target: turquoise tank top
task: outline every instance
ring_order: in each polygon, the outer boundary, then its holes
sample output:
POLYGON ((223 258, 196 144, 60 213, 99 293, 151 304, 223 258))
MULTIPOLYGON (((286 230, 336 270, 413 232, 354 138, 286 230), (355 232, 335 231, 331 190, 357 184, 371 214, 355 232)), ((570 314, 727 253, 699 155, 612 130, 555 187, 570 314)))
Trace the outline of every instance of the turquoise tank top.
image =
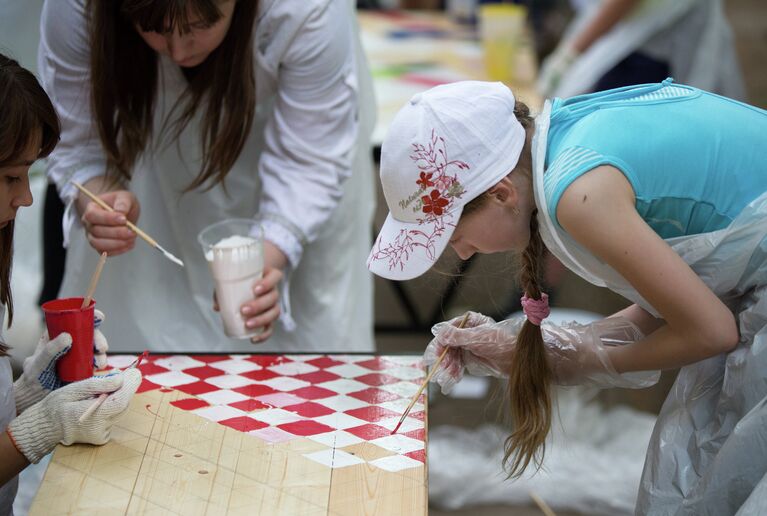
POLYGON ((724 228, 752 201, 767 190, 767 111, 687 86, 675 84, 668 78, 664 83, 627 87, 564 99, 553 99, 545 162, 544 191, 552 220, 557 222, 556 207, 565 189, 578 177, 600 165, 610 165, 621 170, 635 191, 637 212, 661 238, 699 234, 724 228))

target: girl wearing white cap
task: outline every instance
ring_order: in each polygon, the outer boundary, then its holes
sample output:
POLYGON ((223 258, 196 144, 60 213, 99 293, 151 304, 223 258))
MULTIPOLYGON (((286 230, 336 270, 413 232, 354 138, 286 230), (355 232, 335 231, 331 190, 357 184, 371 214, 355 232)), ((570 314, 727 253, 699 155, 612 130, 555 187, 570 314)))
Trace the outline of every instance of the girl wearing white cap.
POLYGON ((683 368, 660 414, 648 452, 636 512, 676 515, 682 506, 687 514, 756 514, 767 490, 767 166, 763 157, 767 120, 766 111, 667 80, 662 83, 635 86, 548 102, 535 120, 501 83, 464 82, 438 87, 415 97, 396 116, 382 147, 381 180, 390 212, 367 262, 374 273, 393 279, 410 279, 428 270, 449 243, 463 260, 474 254, 514 250, 522 253, 521 283, 525 318, 498 322, 473 312, 462 330, 456 327, 461 318, 437 325, 425 357, 431 362, 447 346, 451 349, 435 377, 446 389, 459 380, 464 371, 508 377, 512 428, 504 459, 512 475, 521 473, 531 462, 540 464, 551 415, 549 383, 636 387, 652 385, 661 369, 683 368), (540 256, 544 246, 581 277, 624 295, 636 304, 604 320, 589 325, 567 324, 559 327, 542 321, 548 314, 547 297, 538 283, 540 256))
MULTIPOLYGON (((141 373, 136 369, 72 383, 63 387, 56 374, 56 361, 71 348, 72 338, 65 332, 50 341, 45 332, 33 355, 25 360, 23 374, 14 383, 6 345, 0 328, 0 444, 0 514, 12 514, 12 506, 17 488, 17 474, 30 463, 36 463, 47 454, 60 442, 65 444, 82 443, 102 444, 108 441, 112 425, 127 409, 130 401, 141 381, 141 373), (100 407, 83 421, 78 420, 102 394, 109 394, 100 407)), ((0 304, 0 321, 4 322, 6 310, 9 328, 13 318, 13 306, 10 281, 14 219, 19 208, 32 205, 28 174, 31 164, 50 153, 59 140, 59 123, 51 102, 32 74, 15 61, 0 54, 0 147, 0 304)))
POLYGON ((252 342, 225 338, 212 307, 213 280, 196 236, 205 227, 226 218, 259 218, 264 233, 264 278, 253 286, 253 298, 240 307, 247 329, 264 328, 253 340, 263 344, 258 350, 289 351, 325 349, 372 351, 372 278, 363 263, 369 247, 374 198, 370 137, 374 115, 370 79, 359 43, 351 0, 317 0, 290 2, 271 0, 47 0, 42 10, 39 67, 43 84, 51 96, 62 121, 62 141, 50 158, 48 174, 68 208, 63 224, 69 244, 61 296, 85 291, 93 265, 93 249, 115 256, 100 282, 99 305, 120 316, 113 326, 112 346, 120 350, 253 351, 252 342), (186 264, 183 269, 163 260, 155 250, 135 241, 135 234, 124 225, 130 219, 186 264), (77 191, 71 180, 85 184, 118 212, 108 212, 77 191))

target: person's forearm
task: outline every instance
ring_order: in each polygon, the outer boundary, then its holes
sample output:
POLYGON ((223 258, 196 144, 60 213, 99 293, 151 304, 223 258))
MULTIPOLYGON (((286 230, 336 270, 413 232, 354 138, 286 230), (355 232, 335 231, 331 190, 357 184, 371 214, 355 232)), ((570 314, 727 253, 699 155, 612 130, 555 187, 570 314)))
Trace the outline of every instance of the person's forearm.
POLYGON ((16 476, 29 465, 29 462, 23 454, 21 454, 13 443, 8 433, 5 431, 0 434, 0 486, 4 485, 10 480, 16 476))
POLYGON ((288 260, 285 254, 274 244, 268 240, 264 240, 264 262, 266 266, 278 269, 284 271, 288 264, 288 260))
POLYGON ((628 320, 638 327, 644 335, 649 335, 664 325, 665 321, 662 319, 656 318, 638 305, 634 304, 610 316, 610 318, 622 317, 628 320))
POLYGON ((619 373, 638 371, 666 370, 682 367, 711 357, 726 351, 720 347, 710 342, 703 336, 695 336, 685 335, 675 331, 666 324, 643 339, 623 346, 609 347, 607 350, 612 364, 619 373))
POLYGON ((635 8, 640 0, 605 0, 599 11, 590 22, 573 40, 572 47, 577 53, 581 53, 587 50, 596 41, 608 32, 631 11, 635 8))

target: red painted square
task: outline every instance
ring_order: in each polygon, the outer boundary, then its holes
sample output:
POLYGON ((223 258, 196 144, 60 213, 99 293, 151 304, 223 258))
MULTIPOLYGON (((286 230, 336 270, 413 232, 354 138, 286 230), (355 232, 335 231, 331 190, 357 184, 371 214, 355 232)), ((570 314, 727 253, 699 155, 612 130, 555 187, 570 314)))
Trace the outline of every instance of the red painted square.
POLYGON ((401 381, 400 379, 393 377, 389 375, 378 373, 371 373, 363 376, 355 377, 354 380, 373 386, 385 385, 401 381))
POLYGON ((161 386, 150 381, 145 379, 143 379, 140 386, 139 387, 136 392, 139 393, 155 390, 159 389, 161 386))
POLYGON ((399 399, 400 395, 372 387, 367 389, 347 394, 347 395, 371 404, 378 404, 399 399))
POLYGON ((163 373, 169 371, 169 369, 157 365, 153 362, 145 362, 138 366, 138 368, 144 376, 155 374, 163 373))
POLYGON ((394 366, 390 363, 386 362, 382 359, 379 356, 370 360, 359 362, 357 362, 354 364, 363 367, 376 371, 380 371, 394 366))
POLYGON ((425 450, 416 450, 411 452, 404 454, 406 456, 424 463, 426 462, 426 455, 425 450))
POLYGON ((185 399, 182 399, 170 402, 174 406, 175 406, 184 410, 192 410, 204 407, 209 405, 208 403, 200 399, 196 398, 189 398, 185 399))
POLYGON ((238 374, 243 377, 257 381, 262 381, 271 379, 280 376, 278 374, 266 369, 257 370, 242 373, 238 374))
POLYGON ((326 425, 317 422, 312 420, 304 420, 278 425, 277 427, 292 434, 302 436, 308 436, 334 431, 335 429, 326 425))
POLYGON ((309 418, 319 417, 333 413, 334 410, 319 404, 311 402, 307 402, 299 404, 282 407, 285 410, 296 413, 304 417, 309 418))
POLYGON ((420 411, 416 412, 411 412, 408 416, 408 417, 418 419, 422 421, 425 421, 425 411, 420 411))
POLYGON ((222 361, 230 359, 229 355, 189 355, 189 357, 200 362, 211 363, 222 361))
POLYGON ((219 421, 219 424, 227 426, 239 431, 244 432, 255 430, 269 426, 269 425, 246 416, 241 416, 233 418, 225 420, 219 421))
POLYGON ((184 369, 183 373, 191 375, 203 380, 211 377, 218 376, 222 376, 222 371, 206 365, 206 366, 184 369))
POLYGON ((346 429, 344 430, 362 439, 370 441, 384 436, 391 435, 391 430, 374 424, 367 424, 356 427, 346 429))
POLYGON ((308 400, 322 399, 337 395, 337 393, 333 391, 323 388, 312 385, 307 387, 300 388, 288 393, 308 400))
POLYGON ((217 390, 220 390, 220 388, 202 381, 198 381, 190 384, 180 385, 174 388, 175 389, 188 394, 194 395, 198 395, 210 392, 217 390))
POLYGON ((369 422, 376 422, 383 419, 401 416, 401 414, 384 408, 379 406, 366 406, 368 407, 363 407, 346 411, 344 412, 347 414, 369 422))
POLYGON ((280 392, 266 385, 260 384, 251 384, 245 386, 232 389, 231 390, 252 398, 277 392, 280 392))
POLYGON ((419 429, 413 430, 403 434, 404 435, 411 438, 423 441, 425 441, 426 432, 424 427, 419 429))
POLYGON ((246 412, 250 412, 267 408, 271 408, 271 406, 254 399, 249 399, 229 404, 229 406, 242 410, 246 412))
POLYGON ((334 366, 339 365, 343 365, 345 362, 338 361, 331 358, 327 356, 322 357, 318 358, 305 362, 307 363, 323 369, 334 366))
POLYGON ((340 376, 329 372, 324 370, 321 370, 310 373, 306 373, 294 376, 294 378, 312 383, 313 384, 317 384, 338 379, 340 378, 340 376))
POLYGON ((279 355, 254 355, 246 359, 247 360, 262 366, 262 367, 266 367, 283 363, 293 362, 291 360, 279 355))

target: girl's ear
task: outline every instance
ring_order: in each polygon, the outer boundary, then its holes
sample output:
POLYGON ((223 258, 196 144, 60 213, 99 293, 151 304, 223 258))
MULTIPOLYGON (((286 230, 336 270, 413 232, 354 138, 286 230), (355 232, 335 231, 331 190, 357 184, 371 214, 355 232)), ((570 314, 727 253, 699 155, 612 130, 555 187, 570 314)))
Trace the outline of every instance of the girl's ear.
POLYGON ((500 180, 497 184, 490 188, 487 192, 491 197, 493 199, 502 204, 506 204, 508 202, 512 202, 512 204, 516 205, 516 200, 518 193, 516 187, 508 176, 506 176, 500 180))

